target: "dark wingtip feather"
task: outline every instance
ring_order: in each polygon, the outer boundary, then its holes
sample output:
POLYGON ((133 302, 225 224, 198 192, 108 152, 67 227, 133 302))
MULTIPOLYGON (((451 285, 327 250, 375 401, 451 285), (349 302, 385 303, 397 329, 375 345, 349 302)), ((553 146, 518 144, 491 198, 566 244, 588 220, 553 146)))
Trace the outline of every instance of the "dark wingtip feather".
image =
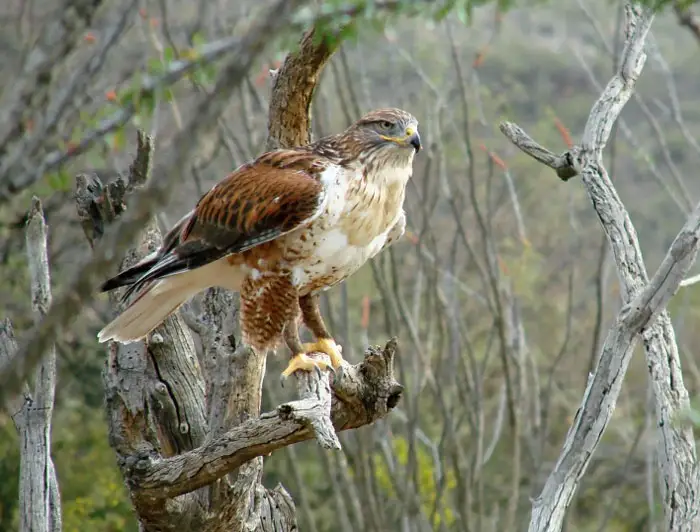
POLYGON ((123 271, 102 283, 100 287, 100 292, 108 292, 120 287, 131 285, 138 280, 157 263, 157 258, 156 258, 139 263, 123 271))
POLYGON ((99 292, 108 292, 117 288, 125 285, 119 278, 119 276, 117 276, 109 279, 101 284, 99 288, 99 292))

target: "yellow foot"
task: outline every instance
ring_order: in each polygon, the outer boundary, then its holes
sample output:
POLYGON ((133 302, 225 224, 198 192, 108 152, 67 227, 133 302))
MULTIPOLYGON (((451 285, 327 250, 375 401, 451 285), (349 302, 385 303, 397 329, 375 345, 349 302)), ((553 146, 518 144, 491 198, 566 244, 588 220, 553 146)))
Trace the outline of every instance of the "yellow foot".
POLYGON ((326 354, 330 357, 332 369, 337 369, 341 367, 343 361, 342 352, 342 347, 335 342, 332 338, 323 338, 314 343, 308 343, 302 344, 306 353, 321 352, 326 354))
POLYGON ((328 368, 328 364, 322 360, 309 358, 304 352, 293 356, 290 361, 288 366, 282 373, 282 378, 284 379, 296 371, 299 370, 310 372, 316 370, 323 370, 328 368))

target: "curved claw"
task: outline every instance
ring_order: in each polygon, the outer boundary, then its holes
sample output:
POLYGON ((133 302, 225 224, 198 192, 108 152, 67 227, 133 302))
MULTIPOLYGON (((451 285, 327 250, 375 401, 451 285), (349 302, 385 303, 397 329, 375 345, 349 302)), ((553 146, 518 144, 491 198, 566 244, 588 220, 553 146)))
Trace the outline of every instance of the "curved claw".
POLYGON ((281 373, 281 384, 284 385, 284 380, 296 371, 318 371, 320 377, 320 371, 325 370, 330 368, 329 364, 323 360, 312 358, 306 355, 306 353, 299 353, 292 357, 286 369, 281 373))
POLYGON ((334 378, 333 384, 337 384, 342 381, 344 374, 344 366, 340 365, 337 369, 333 370, 334 378))
POLYGON ((306 343, 302 345, 306 353, 317 352, 321 352, 327 354, 331 360, 331 366, 336 370, 341 366, 343 361, 342 352, 342 346, 336 343, 334 339, 330 338, 322 338, 314 343, 306 343))

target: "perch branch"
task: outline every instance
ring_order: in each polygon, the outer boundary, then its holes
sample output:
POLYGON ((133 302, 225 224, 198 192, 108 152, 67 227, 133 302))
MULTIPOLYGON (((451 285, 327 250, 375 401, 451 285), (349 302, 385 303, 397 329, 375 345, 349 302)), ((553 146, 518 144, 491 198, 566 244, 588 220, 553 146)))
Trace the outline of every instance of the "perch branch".
MULTIPOLYGON (((321 447, 328 449, 341 449, 341 445, 335 432, 332 422, 332 402, 331 387, 329 379, 329 372, 322 372, 297 372, 296 375, 299 400, 278 407, 278 413, 286 418, 300 422, 310 428, 321 447)), ((330 357, 316 353, 310 356, 321 359, 329 366, 330 357)))
MULTIPOLYGON (((285 446, 319 436, 313 427, 318 418, 303 400, 280 405, 275 411, 263 414, 257 418, 250 419, 198 448, 171 458, 163 459, 149 455, 136 457, 130 467, 129 483, 137 496, 150 499, 172 497, 189 492, 206 485, 234 470, 253 458, 268 454, 285 446)), ((331 415, 333 425, 337 431, 352 429, 371 423, 384 416, 398 403, 403 389, 395 380, 393 374, 393 361, 396 349, 396 340, 391 340, 384 349, 370 348, 362 364, 344 367, 343 380, 334 388, 331 415)))
POLYGON ((522 151, 552 167, 563 178, 560 171, 580 175, 608 238, 618 269, 624 306, 604 343, 595 373, 589 381, 582 403, 556 466, 548 478, 541 494, 534 502, 530 531, 559 530, 567 507, 611 417, 637 334, 642 333, 655 401, 659 436, 657 444, 665 517, 669 530, 692 530, 698 514, 698 475, 692 430, 673 421, 673 417, 688 406, 688 396, 683 382, 673 329, 665 307, 696 257, 698 232, 698 208, 694 211, 679 234, 654 278, 649 282, 635 229, 602 163, 602 155, 614 123, 631 94, 645 62, 644 43, 653 19, 653 11, 629 2, 626 6, 626 40, 618 70, 592 108, 584 132, 581 144, 559 157, 530 139, 519 127, 503 123, 500 128, 522 151))

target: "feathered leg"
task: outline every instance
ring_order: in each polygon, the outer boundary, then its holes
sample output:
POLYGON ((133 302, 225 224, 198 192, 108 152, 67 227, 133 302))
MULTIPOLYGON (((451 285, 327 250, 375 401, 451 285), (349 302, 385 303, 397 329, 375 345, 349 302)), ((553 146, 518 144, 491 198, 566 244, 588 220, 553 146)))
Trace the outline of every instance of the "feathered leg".
POLYGON ((325 353, 331 358, 331 364, 334 369, 340 368, 343 362, 342 351, 342 347, 336 343, 327 329, 320 312, 318 296, 314 294, 310 294, 299 298, 299 304, 304 322, 314 335, 317 341, 313 343, 307 343, 303 345, 304 351, 308 353, 317 351, 325 353))
POLYGON ((283 379, 298 370, 311 371, 318 369, 325 369, 329 366, 321 361, 308 357, 307 353, 322 350, 318 349, 306 349, 299 339, 298 324, 300 313, 298 290, 292 283, 289 275, 272 275, 264 277, 247 277, 242 286, 241 293, 241 325, 244 342, 260 352, 264 352, 276 346, 282 336, 292 352, 292 356, 289 364, 282 374, 283 379))

